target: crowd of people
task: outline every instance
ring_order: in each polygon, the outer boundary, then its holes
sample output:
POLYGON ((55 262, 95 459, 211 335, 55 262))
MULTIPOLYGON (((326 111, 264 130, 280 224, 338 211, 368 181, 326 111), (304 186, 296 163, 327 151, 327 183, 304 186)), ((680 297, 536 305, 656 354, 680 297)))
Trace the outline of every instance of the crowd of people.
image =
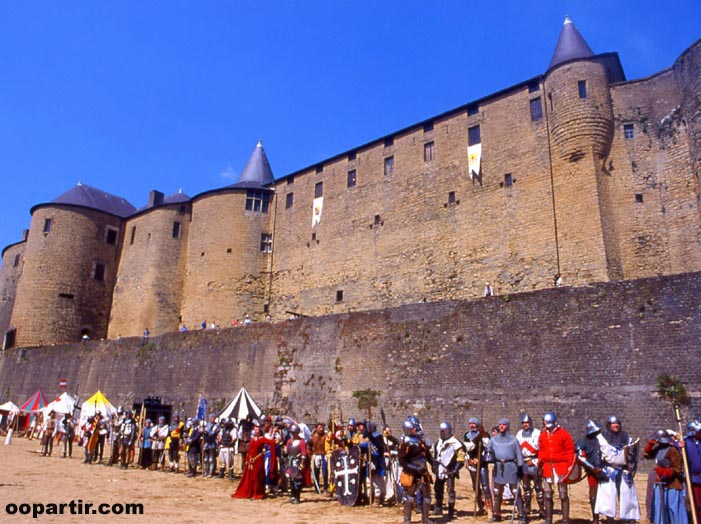
POLYGON ((103 417, 99 411, 79 426, 68 413, 56 419, 51 413, 37 428, 42 456, 51 456, 55 440, 62 444, 60 456, 71 457, 74 438, 82 445, 85 465, 99 463, 177 473, 181 471, 181 453, 184 457, 183 472, 192 477, 240 479, 233 498, 259 499, 289 494, 291 503, 300 503, 303 487, 311 487, 345 505, 370 504, 403 506, 405 524, 410 523, 413 511, 419 512, 423 523, 430 522, 430 515, 456 519, 456 480, 462 471, 468 474, 474 495, 473 516, 486 516, 489 523, 509 519, 525 524, 533 519, 552 524, 555 502, 558 498, 563 524, 570 523, 569 484, 586 479, 593 524, 612 523, 616 515, 625 524, 632 524, 642 519, 634 481, 640 453, 655 463, 648 475, 646 495, 647 519, 654 524, 689 524, 691 511, 698 512, 701 505, 701 421, 689 422, 686 435, 660 429, 644 444, 624 432, 620 417, 610 415, 603 428, 593 420, 586 421, 582 437, 576 442, 569 431, 558 424, 556 413, 548 412, 542 416, 542 427, 537 429, 531 416, 522 415, 518 431, 512 435, 510 421, 503 417, 488 433, 478 417, 469 417, 465 434, 459 439, 449 422, 440 423, 438 439, 433 444, 414 415, 402 422, 402 435, 396 437, 388 425, 350 418, 346 423, 316 424, 313 429, 288 417, 249 416, 238 421, 209 415, 207 420, 158 417, 155 424, 121 408, 112 417, 103 417), (511 515, 504 515, 503 504, 508 499, 512 501, 511 515))

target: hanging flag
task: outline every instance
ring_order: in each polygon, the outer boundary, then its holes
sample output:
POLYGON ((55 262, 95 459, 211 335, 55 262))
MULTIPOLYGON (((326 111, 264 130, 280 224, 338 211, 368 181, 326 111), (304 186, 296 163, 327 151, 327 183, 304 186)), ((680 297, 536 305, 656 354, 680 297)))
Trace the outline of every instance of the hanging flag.
POLYGON ((59 382, 59 388, 62 389, 67 389, 68 383, 67 379, 60 379, 59 382))
POLYGON ((475 177, 479 178, 481 170, 481 143, 469 146, 468 146, 467 150, 468 162, 468 170, 470 178, 472 179, 475 177))
POLYGON ((197 418, 200 420, 206 420, 207 405, 207 401, 204 397, 200 396, 198 408, 197 413, 197 418))
POLYGON ((320 222, 323 206, 323 197, 316 197, 313 202, 313 207, 312 228, 320 222))

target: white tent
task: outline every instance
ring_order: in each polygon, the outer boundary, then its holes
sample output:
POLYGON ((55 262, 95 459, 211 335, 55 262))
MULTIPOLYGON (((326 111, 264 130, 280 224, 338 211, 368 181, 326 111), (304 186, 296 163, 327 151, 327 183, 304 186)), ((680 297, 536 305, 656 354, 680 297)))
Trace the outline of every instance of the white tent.
POLYGON ((251 397, 244 387, 242 387, 234 398, 222 412, 219 416, 220 419, 229 417, 238 421, 246 418, 246 416, 250 414, 255 418, 259 417, 262 413, 261 409, 251 397))
POLYGON ((18 414, 20 411, 19 407, 10 401, 0 405, 0 411, 7 412, 10 414, 18 414))
POLYGON ((53 401, 46 406, 43 411, 46 416, 52 409, 56 414, 61 414, 70 413, 72 416, 75 406, 75 399, 71 395, 65 392, 58 397, 53 401))

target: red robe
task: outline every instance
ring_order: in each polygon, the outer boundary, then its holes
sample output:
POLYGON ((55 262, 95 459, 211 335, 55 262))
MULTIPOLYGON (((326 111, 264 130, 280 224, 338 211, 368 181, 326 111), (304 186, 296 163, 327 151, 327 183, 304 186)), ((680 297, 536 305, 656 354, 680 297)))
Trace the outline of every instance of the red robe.
POLYGON ((575 448, 573 438, 564 428, 558 426, 551 432, 544 428, 540 433, 539 442, 538 460, 542 468, 542 472, 543 478, 552 479, 555 473, 560 481, 569 474, 574 463, 575 459, 575 448))
POLYGON ((265 454, 267 444, 271 450, 271 455, 270 459, 273 464, 276 460, 275 453, 275 441, 269 438, 263 437, 252 437, 247 455, 242 478, 236 490, 232 495, 233 498, 256 499, 262 499, 265 494, 265 454))

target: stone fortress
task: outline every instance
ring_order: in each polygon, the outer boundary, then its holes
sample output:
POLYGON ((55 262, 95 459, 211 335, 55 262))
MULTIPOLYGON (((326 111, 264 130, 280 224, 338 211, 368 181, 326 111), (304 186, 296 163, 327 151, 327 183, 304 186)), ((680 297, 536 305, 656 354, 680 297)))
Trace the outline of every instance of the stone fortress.
POLYGON ((701 271, 701 211, 699 207, 699 176, 701 172, 701 40, 686 49, 670 68, 643 79, 627 81, 617 52, 595 54, 567 18, 546 73, 276 179, 260 142, 235 184, 195 195, 151 193, 147 205, 139 210, 123 199, 81 183, 50 202, 34 205, 30 227, 20 242, 4 247, 0 272, 0 324, 5 348, 57 344, 91 338, 140 336, 146 327, 155 335, 212 322, 224 328, 248 314, 254 321, 364 311, 424 302, 470 299, 482 296, 486 281, 501 295, 552 288, 558 278, 567 287, 701 271))

